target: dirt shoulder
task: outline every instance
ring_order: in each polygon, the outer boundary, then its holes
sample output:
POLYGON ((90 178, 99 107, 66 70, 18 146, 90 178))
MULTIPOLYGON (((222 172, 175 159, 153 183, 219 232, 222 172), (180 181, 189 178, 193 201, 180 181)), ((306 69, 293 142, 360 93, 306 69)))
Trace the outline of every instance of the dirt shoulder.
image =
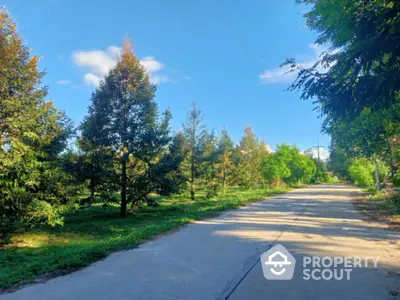
POLYGON ((355 206, 361 213, 364 219, 377 221, 385 223, 392 229, 400 230, 400 200, 399 202, 400 195, 398 191, 389 190, 385 190, 379 192, 375 194, 365 193, 362 196, 355 198, 353 202, 355 206))

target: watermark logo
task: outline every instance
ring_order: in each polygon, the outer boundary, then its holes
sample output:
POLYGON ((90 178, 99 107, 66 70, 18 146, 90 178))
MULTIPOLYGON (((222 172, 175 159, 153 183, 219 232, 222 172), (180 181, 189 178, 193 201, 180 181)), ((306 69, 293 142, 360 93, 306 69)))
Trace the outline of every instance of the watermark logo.
POLYGON ((273 247, 267 251, 262 254, 260 258, 262 266, 264 277, 268 280, 291 280, 293 276, 296 263, 295 259, 286 249, 286 248, 279 244, 278 244, 273 247))
POLYGON ((303 256, 303 280, 351 280, 351 272, 356 268, 377 268, 380 257, 330 257, 326 256, 322 257, 316 256, 303 256))
MULTIPOLYGON (((343 257, 337 256, 333 257, 325 256, 303 256, 302 265, 302 280, 351 280, 351 272, 356 268, 377 268, 380 257, 343 257)), ((290 280, 293 278, 296 262, 295 258, 292 256, 286 248, 279 244, 278 244, 262 254, 260 258, 264 277, 268 280, 290 280)))

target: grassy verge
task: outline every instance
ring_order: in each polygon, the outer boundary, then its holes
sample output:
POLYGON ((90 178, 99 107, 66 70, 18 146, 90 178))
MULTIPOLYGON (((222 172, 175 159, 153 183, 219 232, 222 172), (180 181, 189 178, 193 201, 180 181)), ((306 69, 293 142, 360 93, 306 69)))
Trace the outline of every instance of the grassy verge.
POLYGON ((366 196, 361 198, 356 202, 357 206, 361 211, 374 219, 387 221, 389 225, 396 228, 400 228, 400 191, 396 190, 385 190, 376 192, 375 190, 365 190, 370 194, 366 196))
POLYGON ((200 197, 194 201, 189 200, 183 196, 164 198, 158 198, 160 205, 156 207, 144 207, 131 213, 126 219, 118 218, 118 207, 103 209, 101 205, 95 205, 90 208, 76 212, 70 212, 65 215, 65 226, 51 229, 39 229, 27 231, 22 229, 13 236, 11 244, 0 249, 0 288, 5 289, 23 283, 31 281, 40 275, 48 274, 43 278, 71 271, 89 264, 105 256, 112 251, 134 247, 150 238, 169 231, 197 219, 214 216, 224 210, 231 209, 256 201, 265 197, 286 192, 288 189, 261 189, 244 191, 237 189, 231 189, 227 194, 214 199, 207 199, 200 197))

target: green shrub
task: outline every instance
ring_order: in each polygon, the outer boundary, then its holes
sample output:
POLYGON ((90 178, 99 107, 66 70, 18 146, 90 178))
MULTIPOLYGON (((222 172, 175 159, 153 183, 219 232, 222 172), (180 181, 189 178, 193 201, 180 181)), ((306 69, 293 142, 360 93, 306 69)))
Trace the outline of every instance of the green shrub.
POLYGON ((375 182, 374 177, 374 172, 375 168, 374 163, 369 160, 365 158, 359 158, 354 160, 350 166, 349 165, 348 172, 351 179, 356 185, 369 187, 373 187, 375 182))
MULTIPOLYGON (((348 169, 349 176, 352 181, 356 184, 360 186, 369 187, 375 187, 375 163, 369 159, 365 158, 357 158, 359 159, 354 159, 348 169)), ((379 178, 382 182, 390 170, 390 167, 386 163, 382 161, 378 161, 379 178)))
POLYGON ((393 178, 393 185, 398 187, 399 185, 400 187, 400 171, 398 170, 395 174, 393 178))

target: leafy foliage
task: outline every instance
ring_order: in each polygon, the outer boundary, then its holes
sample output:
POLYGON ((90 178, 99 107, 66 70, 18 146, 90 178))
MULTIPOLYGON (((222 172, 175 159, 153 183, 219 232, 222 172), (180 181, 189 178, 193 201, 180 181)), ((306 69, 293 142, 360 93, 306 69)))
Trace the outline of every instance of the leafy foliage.
POLYGON ((373 175, 375 168, 373 162, 370 161, 365 158, 359 158, 354 160, 352 164, 350 165, 348 170, 350 178, 358 185, 363 186, 369 187, 373 187, 374 185, 374 175, 373 175))
MULTIPOLYGON (((37 251, 32 247, 22 247, 22 251, 9 247, 0 253, 2 260, 12 262, 5 268, 7 276, 0 276, 6 286, 44 272, 84 265, 112 250, 119 249, 201 217, 213 215, 225 209, 237 207, 268 195, 285 191, 280 188, 268 189, 277 182, 291 184, 325 180, 326 170, 323 164, 301 154, 296 146, 280 145, 275 154, 248 126, 238 145, 235 144, 225 127, 219 135, 205 127, 202 114, 194 103, 182 131, 172 135, 170 128, 171 113, 167 110, 160 115, 155 98, 156 86, 152 84, 142 64, 135 56, 132 45, 127 40, 116 63, 92 94, 88 113, 78 129, 81 135, 77 139, 71 120, 51 102, 46 102, 47 88, 42 85, 43 72, 38 69, 39 57, 33 56, 16 31, 15 25, 4 10, 0 10, 0 242, 8 243, 12 229, 18 226, 19 232, 14 234, 13 244, 19 244, 18 234, 24 231, 31 231, 36 240, 31 243, 37 246, 42 241, 46 249, 37 251), (179 199, 166 199, 161 197, 172 194, 179 199), (120 216, 127 219, 113 218, 118 208, 120 216), (67 147, 71 140, 76 141, 75 147, 67 147), (191 201, 184 194, 190 189, 191 201), (128 206, 137 213, 128 214, 128 206), (36 262, 25 261, 28 256, 36 262), (12 264, 17 260, 18 266, 12 264)), ((396 130, 389 121, 383 128, 392 135, 396 130)), ((329 122, 328 129, 336 130, 329 122)))
POLYGON ((196 187, 195 189, 196 180, 201 176, 201 172, 200 168, 202 161, 202 153, 203 155, 202 147, 204 143, 202 145, 202 139, 206 133, 205 130, 205 126, 203 122, 203 117, 201 112, 196 106, 195 102, 193 102, 191 111, 189 113, 186 123, 183 124, 183 133, 185 137, 188 150, 187 161, 189 172, 190 187, 191 199, 193 200, 195 199, 196 187))
MULTIPOLYGON (((349 175, 350 177, 357 185, 369 187, 373 187, 375 182, 375 163, 368 159, 363 157, 361 158, 354 159, 348 169, 349 175)), ((387 175, 389 168, 384 162, 380 161, 378 169, 379 171, 379 178, 383 179, 387 175)))
POLYGON ((335 176, 338 176, 339 178, 346 179, 348 178, 348 167, 350 163, 350 161, 345 152, 345 151, 335 146, 335 143, 332 143, 330 151, 330 155, 327 168, 334 172, 335 176))
MULTIPOLYGON (((155 166, 160 160, 170 142, 169 131, 169 122, 172 114, 166 111, 162 120, 158 123, 157 114, 157 106, 154 100, 155 86, 149 82, 149 78, 139 60, 135 57, 130 42, 125 41, 121 55, 116 66, 112 69, 92 95, 92 102, 88 113, 81 127, 83 144, 88 144, 87 149, 94 150, 93 154, 101 152, 110 153, 113 167, 119 166, 120 172, 116 171, 120 179, 114 183, 120 187, 121 217, 126 216, 127 203, 134 205, 147 199, 147 195, 156 189, 154 182, 154 176, 163 176, 174 169, 174 165, 167 168, 165 163, 155 166)), ((100 179, 104 172, 100 169, 100 179)))
POLYGON ((400 4, 396 1, 374 0, 375 1, 349 0, 342 1, 336 0, 297 0, 298 3, 312 4, 311 10, 304 15, 309 28, 320 34, 316 40, 317 45, 329 45, 333 51, 324 53, 316 65, 308 69, 301 68, 298 78, 292 88, 301 88, 303 99, 317 97, 317 102, 323 114, 338 118, 356 116, 367 107, 377 110, 384 109, 390 109, 399 101, 400 76, 398 72, 400 64, 400 50, 398 43, 400 32, 400 4), (330 66, 329 70, 321 71, 321 66, 330 66))
POLYGON ((261 169, 262 164, 262 155, 260 143, 256 135, 250 126, 245 128, 245 134, 240 141, 238 146, 236 150, 237 160, 236 180, 237 184, 247 187, 252 187, 257 186, 261 184, 263 180, 261 169))
POLYGON ((235 146, 226 128, 224 127, 221 132, 218 143, 217 150, 217 175, 223 191, 225 193, 228 186, 232 185, 234 181, 235 166, 235 146))
POLYGON ((399 187, 400 185, 400 172, 398 171, 397 171, 394 176, 393 181, 393 185, 397 187, 399 187))
POLYGON ((54 108, 53 103, 44 100, 48 90, 40 85, 44 73, 38 70, 39 56, 30 56, 30 51, 16 32, 16 27, 5 10, 0 10, 0 155, 0 237, 4 243, 7 239, 7 233, 14 227, 17 222, 29 222, 35 219, 40 219, 44 223, 52 225, 62 222, 57 205, 65 203, 71 191, 67 189, 70 176, 66 174, 58 163, 59 154, 65 149, 67 140, 72 132, 71 122, 62 112, 54 108))
MULTIPOLYGON (((263 163, 264 176, 270 183, 283 181, 288 184, 308 184, 316 176, 317 168, 315 163, 312 159, 305 155, 301 154, 299 149, 295 146, 290 146, 286 144, 279 144, 277 148, 276 152, 265 157, 263 163)), ((321 171, 322 175, 327 172, 321 171)), ((324 177, 322 181, 328 178, 324 177)))
MULTIPOLYGON (((304 14, 308 27, 318 33, 315 43, 328 48, 314 65, 308 68, 299 65, 291 58, 285 64, 298 73, 296 81, 290 86, 291 90, 301 90, 301 99, 313 99, 317 109, 325 119, 322 130, 331 135, 334 142, 334 148, 341 149, 342 153, 337 157, 330 160, 342 176, 346 177, 345 166, 339 167, 337 163, 347 164, 347 158, 367 157, 374 160, 383 160, 391 164, 393 172, 396 164, 394 153, 397 145, 392 142, 399 136, 400 64, 400 49, 398 41, 400 36, 400 5, 398 1, 375 0, 371 1, 354 0, 297 0, 297 2, 310 5, 310 11, 304 14)), ((352 167, 353 178, 356 171, 352 167)))

